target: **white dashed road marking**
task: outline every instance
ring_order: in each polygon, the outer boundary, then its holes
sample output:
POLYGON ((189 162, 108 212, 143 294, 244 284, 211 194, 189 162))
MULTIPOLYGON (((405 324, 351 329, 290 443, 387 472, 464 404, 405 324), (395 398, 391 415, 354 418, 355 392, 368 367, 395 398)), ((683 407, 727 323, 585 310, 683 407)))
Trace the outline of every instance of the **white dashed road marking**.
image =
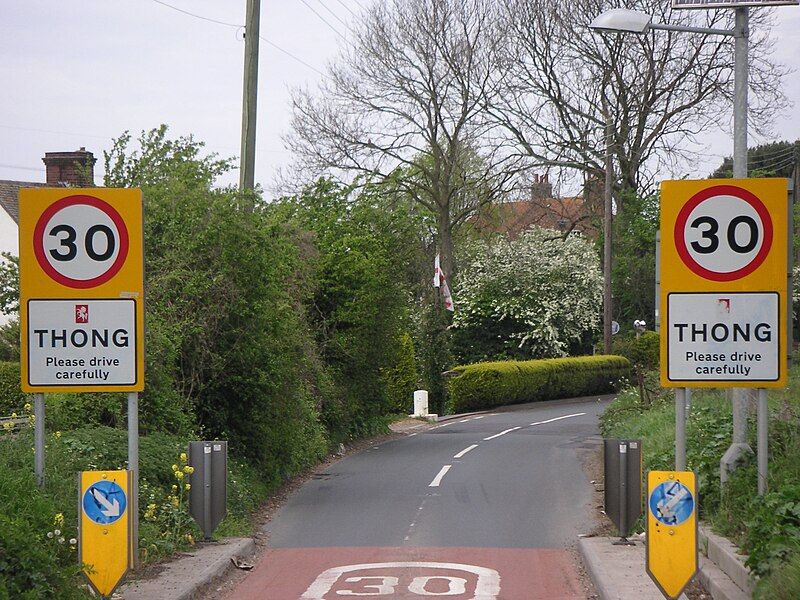
POLYGON ((432 481, 429 485, 429 487, 439 487, 442 480, 446 473, 450 470, 452 465, 444 465, 440 471, 432 481))
POLYGON ((565 415, 542 421, 531 423, 530 426, 534 426, 538 425, 545 424, 564 419, 585 415, 587 413, 574 413, 576 414, 565 415))
POLYGON ((508 429, 501 432, 497 434, 484 438, 484 441, 488 441, 499 437, 516 430, 520 429, 522 427, 514 427, 509 429, 508 429))
POLYGON ((453 458, 458 459, 462 457, 469 452, 475 448, 478 447, 478 444, 474 444, 456 454, 453 458))

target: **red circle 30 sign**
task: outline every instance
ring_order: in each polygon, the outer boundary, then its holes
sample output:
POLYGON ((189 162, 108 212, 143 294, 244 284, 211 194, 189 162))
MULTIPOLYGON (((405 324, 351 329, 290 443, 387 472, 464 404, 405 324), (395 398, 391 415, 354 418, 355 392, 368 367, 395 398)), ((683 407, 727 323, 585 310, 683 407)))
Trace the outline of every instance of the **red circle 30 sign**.
POLYGON ((107 282, 117 274, 124 264, 128 253, 129 239, 125 222, 115 208, 101 199, 87 195, 72 195, 56 201, 43 212, 36 224, 33 237, 34 251, 37 261, 45 273, 55 281, 70 288, 83 289, 96 287, 107 282))
POLYGON ((761 200, 749 191, 733 185, 718 185, 703 190, 692 196, 679 212, 674 229, 674 240, 676 249, 681 259, 689 269, 699 276, 712 281, 725 282, 740 279, 755 271, 765 260, 770 251, 773 238, 773 225, 769 212, 761 200))

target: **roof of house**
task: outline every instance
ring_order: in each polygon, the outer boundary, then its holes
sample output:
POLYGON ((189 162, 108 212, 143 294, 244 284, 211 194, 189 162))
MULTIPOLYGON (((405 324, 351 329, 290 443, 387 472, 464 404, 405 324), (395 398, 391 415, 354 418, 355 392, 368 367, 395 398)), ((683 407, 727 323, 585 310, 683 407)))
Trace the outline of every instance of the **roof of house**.
POLYGON ((0 205, 11 217, 17 224, 19 221, 19 214, 18 193, 21 188, 38 187, 47 187, 47 183, 37 182, 30 182, 6 180, 0 180, 0 205))
POLYGON ((586 204, 582 196, 575 197, 547 198, 504 202, 486 205, 472 221, 479 230, 501 233, 513 238, 532 225, 563 232, 570 231, 580 231, 592 237, 596 236, 595 226, 592 222, 593 211, 591 206, 586 204))

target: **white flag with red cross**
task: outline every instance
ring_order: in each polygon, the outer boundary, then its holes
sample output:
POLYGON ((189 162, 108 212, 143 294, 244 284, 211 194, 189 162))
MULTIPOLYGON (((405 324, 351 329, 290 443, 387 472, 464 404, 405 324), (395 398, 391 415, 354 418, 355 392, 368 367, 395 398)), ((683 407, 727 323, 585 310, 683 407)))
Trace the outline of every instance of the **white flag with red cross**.
POLYGON ((440 256, 438 253, 435 258, 434 279, 433 283, 434 287, 441 288, 446 310, 454 311, 454 305, 451 293, 446 279, 440 267, 440 256))

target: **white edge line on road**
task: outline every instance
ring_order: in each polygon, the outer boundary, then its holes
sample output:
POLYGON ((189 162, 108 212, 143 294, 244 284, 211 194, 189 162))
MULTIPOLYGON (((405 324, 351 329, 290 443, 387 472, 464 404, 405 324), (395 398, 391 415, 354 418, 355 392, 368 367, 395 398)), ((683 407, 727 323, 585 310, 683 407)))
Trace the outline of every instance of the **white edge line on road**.
POLYGON ((435 477, 429 485, 429 487, 439 487, 442 479, 445 475, 451 468, 452 465, 444 465, 440 471, 435 477))
POLYGON ((483 441, 488 441, 494 439, 511 432, 519 429, 522 427, 515 427, 508 429, 496 434, 483 439, 483 441))
POLYGON ((478 444, 473 444, 455 455, 454 455, 453 459, 459 459, 472 450, 478 447, 478 444))
POLYGON ((463 423, 467 422, 471 420, 470 418, 466 418, 468 419, 464 419, 460 421, 459 422, 459 423, 463 423))
POLYGON ((479 416, 475 416, 473 420, 476 420, 484 418, 487 415, 483 415, 479 416))
POLYGON ((587 414, 582 412, 583 413, 578 413, 561 416, 546 420, 532 423, 531 422, 530 426, 545 424, 564 419, 580 416, 587 414))

